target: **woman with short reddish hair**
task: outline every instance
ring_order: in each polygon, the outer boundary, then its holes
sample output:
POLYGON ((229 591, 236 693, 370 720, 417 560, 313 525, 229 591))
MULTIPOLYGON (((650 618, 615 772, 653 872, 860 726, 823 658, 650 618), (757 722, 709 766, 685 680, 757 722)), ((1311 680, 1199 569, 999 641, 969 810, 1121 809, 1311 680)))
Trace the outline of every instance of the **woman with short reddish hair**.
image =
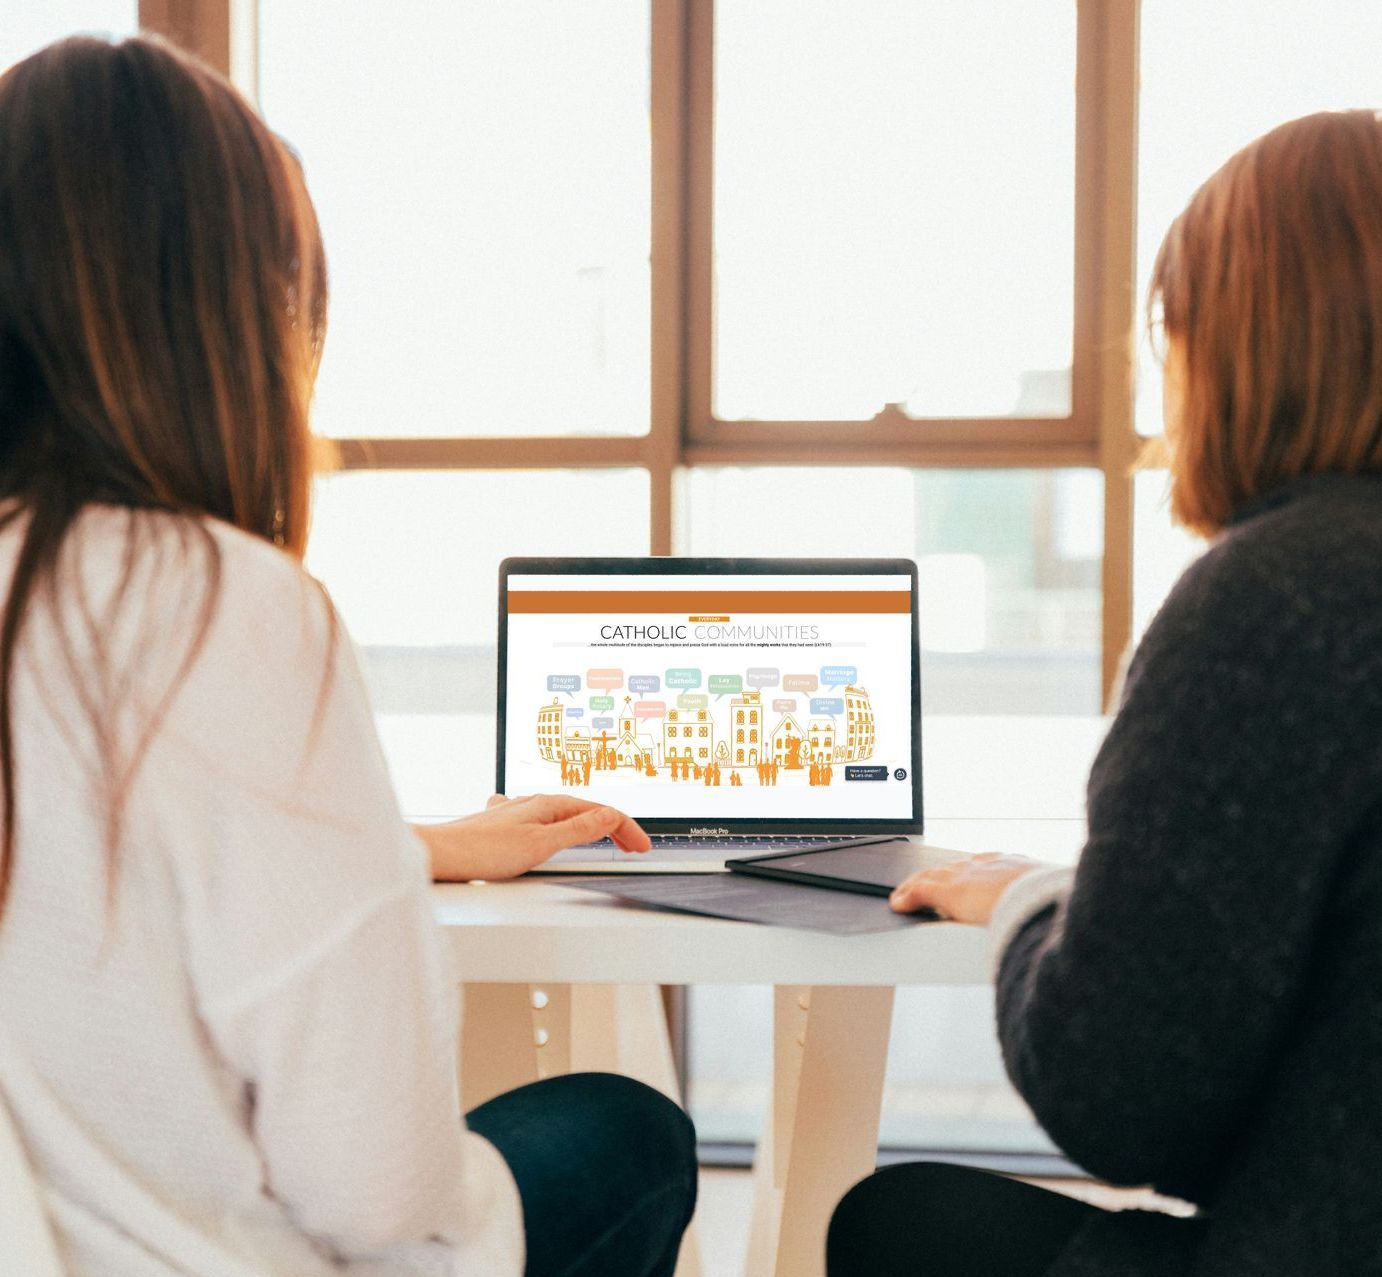
POLYGON ((1009 1076, 1053 1139, 1078 1164, 1116 1185, 1150 1185, 1197 1208, 1192 1218, 1142 1212, 1112 1213, 984 1172, 927 1164, 890 1168, 855 1186, 834 1214, 827 1248, 830 1277, 911 1275, 1348 1275, 1382 1273, 1382 529, 1382 120, 1372 111, 1320 114, 1281 126, 1238 153, 1197 192, 1166 237, 1152 277, 1165 328, 1167 433, 1175 517, 1213 542, 1173 589, 1132 659, 1118 712, 1089 779, 1087 844, 1075 872, 993 855, 918 874, 897 890, 893 906, 989 926, 996 974, 999 1032, 1009 1076))

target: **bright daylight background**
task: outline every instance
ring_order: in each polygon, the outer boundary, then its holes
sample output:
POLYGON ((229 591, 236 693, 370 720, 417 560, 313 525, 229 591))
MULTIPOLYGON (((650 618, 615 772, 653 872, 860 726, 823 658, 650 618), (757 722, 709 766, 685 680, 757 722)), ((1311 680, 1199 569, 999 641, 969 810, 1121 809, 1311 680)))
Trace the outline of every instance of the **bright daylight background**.
MULTIPOLYGON (((261 107, 303 156, 330 254, 334 300, 316 422, 328 435, 636 435, 649 427, 649 18, 640 0, 259 0, 261 107)), ((722 419, 866 419, 893 402, 910 415, 1064 415, 1070 408, 1075 12, 1071 1, 719 0, 717 22, 715 406, 722 419)), ((1079 761, 1090 745, 1077 723, 1098 710, 1102 479, 1096 472, 829 470, 800 467, 689 469, 679 485, 678 550, 691 553, 904 554, 922 564, 927 741, 953 742, 985 730, 975 715, 1024 714, 1079 761)), ((354 474, 323 479, 309 564, 326 579, 361 645, 404 807, 416 813, 465 811, 490 792, 496 564, 505 553, 646 553, 649 485, 642 470, 354 474)), ((1143 0, 1138 240, 1140 289, 1165 228, 1198 184, 1233 151, 1270 126, 1308 111, 1382 102, 1382 6, 1371 0, 1143 0)), ((886 1144, 978 1150, 1039 1150, 1047 1146, 1002 1078, 984 990, 907 990, 899 999, 883 1135, 886 1144)), ((769 1072, 768 991, 704 989, 692 995, 693 1104, 708 1138, 753 1138, 769 1072)), ((1044 796, 1023 793, 1021 757, 995 758, 991 775, 962 775, 933 750, 926 785, 929 811, 1079 814, 1078 773, 1044 796)), ((134 0, 6 0, 0 11, 0 67, 71 31, 131 32, 134 0)), ((1161 474, 1137 478, 1135 608, 1139 633, 1195 547, 1167 523, 1161 474)), ((1143 354, 1136 413, 1143 434, 1160 430, 1157 370, 1143 354)))

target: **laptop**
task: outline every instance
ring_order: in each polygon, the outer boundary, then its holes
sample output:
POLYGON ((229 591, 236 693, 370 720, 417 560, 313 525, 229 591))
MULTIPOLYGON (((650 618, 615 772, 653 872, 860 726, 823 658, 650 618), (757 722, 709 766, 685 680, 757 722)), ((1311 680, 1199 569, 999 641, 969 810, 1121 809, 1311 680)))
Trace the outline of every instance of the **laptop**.
POLYGON ((729 858, 885 843, 923 832, 917 566, 906 559, 684 558, 509 558, 499 568, 497 792, 513 797, 558 792, 609 804, 636 818, 653 839, 650 853, 627 853, 609 841, 562 851, 538 869, 547 873, 720 872, 729 858))

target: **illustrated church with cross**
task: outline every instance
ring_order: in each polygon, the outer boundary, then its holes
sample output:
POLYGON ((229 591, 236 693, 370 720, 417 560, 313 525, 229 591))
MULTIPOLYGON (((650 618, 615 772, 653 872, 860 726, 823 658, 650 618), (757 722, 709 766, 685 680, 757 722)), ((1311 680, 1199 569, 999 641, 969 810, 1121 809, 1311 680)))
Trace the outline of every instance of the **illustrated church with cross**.
POLYGON ((625 695, 623 709, 618 719, 618 739, 615 747, 617 765, 646 770, 650 765, 657 766, 659 761, 655 756, 655 743, 650 735, 638 732, 638 723, 633 711, 631 697, 625 695))

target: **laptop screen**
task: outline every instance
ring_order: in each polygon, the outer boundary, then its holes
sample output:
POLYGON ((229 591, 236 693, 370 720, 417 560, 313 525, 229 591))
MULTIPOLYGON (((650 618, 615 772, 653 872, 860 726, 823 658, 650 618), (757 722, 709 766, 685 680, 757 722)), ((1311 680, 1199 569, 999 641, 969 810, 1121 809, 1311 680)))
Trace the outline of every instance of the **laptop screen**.
POLYGON ((619 562, 509 560, 501 579, 500 788, 508 795, 562 791, 617 806, 657 830, 735 832, 751 829, 912 829, 920 826, 919 721, 914 565, 904 560, 872 562, 858 571, 851 562, 655 560, 619 562))

